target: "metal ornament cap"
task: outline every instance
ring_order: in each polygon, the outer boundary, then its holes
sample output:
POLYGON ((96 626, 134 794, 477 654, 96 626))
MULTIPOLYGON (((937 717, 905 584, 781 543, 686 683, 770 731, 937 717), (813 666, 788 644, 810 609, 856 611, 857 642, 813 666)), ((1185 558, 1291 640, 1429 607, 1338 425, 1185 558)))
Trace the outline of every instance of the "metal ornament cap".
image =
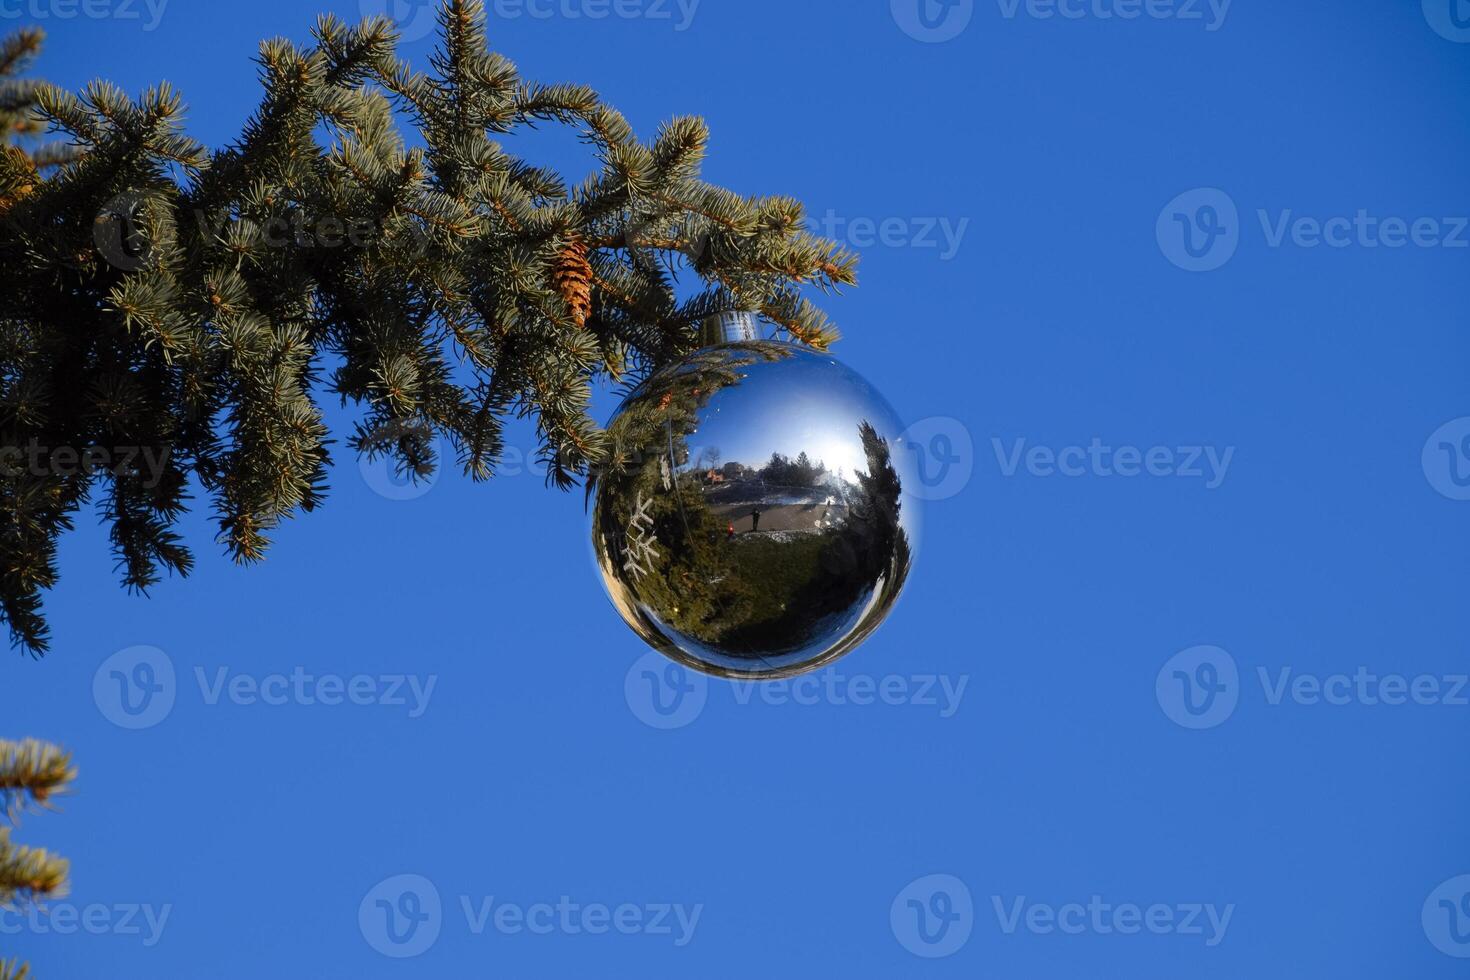
POLYGON ((756 315, 745 311, 729 311, 709 316, 702 321, 700 335, 701 347, 708 347, 728 343, 753 342, 762 340, 756 315))

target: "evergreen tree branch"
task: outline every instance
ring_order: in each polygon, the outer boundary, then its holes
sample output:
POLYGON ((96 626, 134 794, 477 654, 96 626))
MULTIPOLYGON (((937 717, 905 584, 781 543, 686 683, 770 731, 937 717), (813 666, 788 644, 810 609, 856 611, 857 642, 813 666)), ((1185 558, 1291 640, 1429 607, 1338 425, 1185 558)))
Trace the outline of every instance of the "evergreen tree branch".
POLYGON ((56 746, 28 738, 20 742, 0 741, 0 813, 12 819, 22 810, 30 806, 45 807, 76 778, 76 772, 70 754, 56 746))
POLYGON ((50 644, 41 596, 56 583, 56 544, 84 503, 99 507, 124 587, 144 593, 168 574, 188 575, 195 559, 174 529, 197 487, 215 513, 220 544, 238 562, 261 561, 279 523, 323 503, 332 444, 318 400, 332 395, 362 411, 347 446, 418 478, 433 473, 437 438, 447 439, 463 472, 479 481, 493 475, 509 417, 533 421, 551 485, 570 488, 608 457, 607 437, 587 413, 596 380, 637 378, 694 350, 699 318, 732 307, 755 311, 791 339, 825 348, 837 332, 805 294, 854 283, 855 256, 806 232, 801 204, 786 197, 745 197, 700 179, 710 135, 702 119, 676 117, 643 143, 624 117, 584 85, 531 83, 488 44, 481 0, 446 0, 439 11, 440 43, 423 72, 398 60, 395 27, 382 17, 350 26, 330 15, 317 19, 310 46, 268 39, 256 58, 264 94, 234 143, 212 151, 186 137, 181 96, 164 84, 133 98, 102 82, 75 94, 14 77, 34 54, 41 35, 25 31, 0 46, 0 121, 14 143, 22 120, 42 120, 69 141, 0 153, 0 613, 17 645, 39 656, 50 644), (593 147, 597 170, 578 182, 514 155, 501 140, 543 124, 572 127, 593 147), (108 465, 64 466, 83 452, 108 465), (408 128, 424 146, 409 149, 408 128))
POLYGON ((0 905, 13 905, 19 903, 32 903, 65 896, 70 863, 44 850, 14 844, 9 840, 10 829, 0 827, 0 905))
MULTIPOLYGON (((53 798, 70 784, 76 774, 69 753, 55 746, 33 740, 18 742, 0 741, 0 814, 13 822, 21 809, 30 806, 49 807, 53 798)), ((0 908, 31 904, 63 896, 67 893, 69 869, 67 861, 45 850, 17 845, 10 840, 10 828, 0 827, 0 908)), ((16 960, 0 960, 0 980, 20 980, 29 976, 28 966, 16 960)))

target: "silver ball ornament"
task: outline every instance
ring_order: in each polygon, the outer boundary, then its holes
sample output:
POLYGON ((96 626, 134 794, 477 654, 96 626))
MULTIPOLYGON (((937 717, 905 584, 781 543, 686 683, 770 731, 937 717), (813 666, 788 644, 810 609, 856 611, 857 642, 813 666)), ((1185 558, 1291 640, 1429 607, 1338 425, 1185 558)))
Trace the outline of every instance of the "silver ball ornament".
POLYGON ((891 612, 910 571, 918 545, 919 500, 904 488, 917 485, 908 460, 896 447, 903 428, 895 412, 870 384, 829 355, 803 346, 755 339, 753 317, 736 313, 713 318, 705 325, 706 348, 651 376, 630 395, 609 424, 611 459, 590 484, 593 556, 610 599, 629 626, 648 644, 687 667, 720 676, 749 680, 788 677, 828 665, 864 642, 891 612))

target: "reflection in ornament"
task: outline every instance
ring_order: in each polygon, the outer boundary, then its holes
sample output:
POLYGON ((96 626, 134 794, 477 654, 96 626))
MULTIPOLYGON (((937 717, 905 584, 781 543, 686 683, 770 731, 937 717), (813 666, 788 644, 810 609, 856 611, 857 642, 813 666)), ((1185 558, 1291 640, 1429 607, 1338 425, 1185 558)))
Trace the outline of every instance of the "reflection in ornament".
POLYGON ((631 394, 607 430, 619 465, 600 472, 591 488, 593 550, 609 595, 628 624, 650 645, 686 666, 722 676, 763 679, 798 674, 833 662, 869 637, 891 611, 911 568, 918 530, 917 499, 905 494, 913 461, 890 450, 903 428, 893 410, 867 382, 825 353, 785 343, 745 341, 710 346, 649 378, 631 394))

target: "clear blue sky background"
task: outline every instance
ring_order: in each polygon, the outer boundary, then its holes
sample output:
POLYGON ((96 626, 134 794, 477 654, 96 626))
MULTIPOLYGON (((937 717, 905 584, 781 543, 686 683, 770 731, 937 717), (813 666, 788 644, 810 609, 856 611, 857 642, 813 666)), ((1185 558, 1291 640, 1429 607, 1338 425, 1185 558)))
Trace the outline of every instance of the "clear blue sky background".
MULTIPOLYGON (((715 133, 707 176, 736 190, 799 195, 818 218, 891 220, 887 242, 863 248, 862 286, 829 304, 847 334, 838 351, 909 419, 956 418, 974 443, 964 490, 928 506, 922 560, 896 615, 809 704, 709 683, 702 708, 671 719, 640 703, 642 649, 605 600, 589 562, 582 502, 521 474, 476 487, 451 474, 410 501, 380 495, 351 459, 339 464, 328 509, 284 528, 266 565, 237 570, 216 551, 206 513, 191 520, 199 571, 142 601, 118 590, 102 534, 88 516, 63 548, 64 581, 50 599, 56 650, 41 663, 13 655, 0 670, 0 734, 57 738, 76 751, 82 778, 61 814, 28 817, 19 833, 74 860, 72 907, 172 906, 160 940, 149 947, 109 910, 101 936, 22 924, 0 950, 33 959, 40 977, 641 977, 1432 978, 1462 976, 1467 951, 1436 898, 1468 892, 1466 705, 1273 702, 1257 674, 1450 676, 1465 673, 1468 501, 1455 500, 1450 455, 1426 469, 1420 455, 1439 426, 1468 416, 1465 248, 1272 245, 1259 216, 1438 219, 1470 215, 1470 47, 1435 32, 1419 3, 1237 0, 1216 31, 1204 20, 1039 17, 986 1, 951 41, 923 43, 912 4, 703 0, 684 31, 672 18, 502 17, 492 39, 532 79, 591 83, 647 134, 671 114, 703 113, 715 133), (471 902, 704 906, 692 937, 471 929, 460 896, 471 902), (210 702, 195 676, 435 675, 428 707, 210 702), (995 448, 1086 446, 1095 438, 1110 446, 1235 448, 1226 478, 1058 476, 1024 463, 1010 477, 995 448), (1063 933, 1004 922, 1019 898, 1036 915, 1096 896, 1108 904, 1234 907, 1225 935, 1063 933), (138 644, 163 650, 177 675, 173 709, 150 728, 119 728, 92 684, 107 657, 138 644), (411 960, 383 956, 374 888, 401 873, 425 876, 442 899, 438 939, 411 960), (1175 212, 1202 234, 1219 195, 1164 207, 1195 188, 1219 188, 1237 208, 1233 257, 1214 272, 1185 272, 1175 212), (1169 659, 1208 643, 1227 707, 1191 716, 1169 659), (962 918, 926 945, 909 897, 962 918), (918 695, 930 675, 967 686, 953 712, 918 695), (895 703, 850 704, 857 676, 889 682, 895 703), (934 218, 965 229, 956 249, 921 247, 934 218), (938 900, 914 881, 937 873, 954 877, 938 900)), ((133 92, 164 78, 186 93, 192 135, 217 146, 233 137, 259 96, 251 55, 262 36, 305 38, 317 5, 355 19, 357 2, 171 0, 160 20, 58 19, 56 0, 25 0, 0 27, 40 19, 52 33, 42 73, 72 88, 100 75, 133 92)), ((550 135, 524 145, 548 162, 581 167, 575 143, 550 135)), ((405 46, 423 64, 428 38, 405 46)))

